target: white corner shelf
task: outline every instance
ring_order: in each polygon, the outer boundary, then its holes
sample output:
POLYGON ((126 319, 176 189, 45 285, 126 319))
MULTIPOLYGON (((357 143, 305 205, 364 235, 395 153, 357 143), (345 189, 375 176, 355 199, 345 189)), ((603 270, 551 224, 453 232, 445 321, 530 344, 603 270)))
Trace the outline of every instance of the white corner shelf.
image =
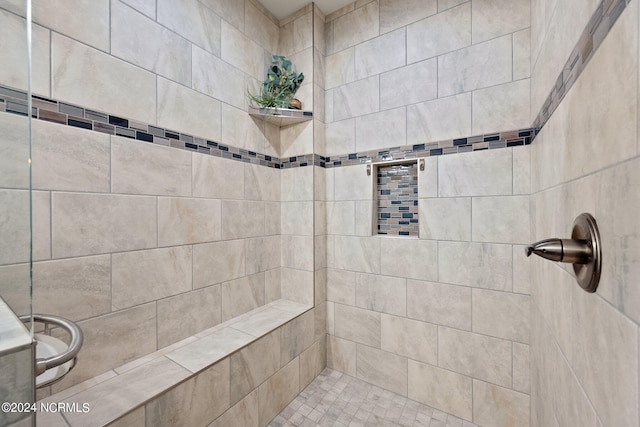
POLYGON ((312 120, 314 114, 310 111, 305 111, 293 109, 279 108, 275 108, 271 107, 267 108, 257 108, 249 106, 249 115, 259 118, 280 127, 284 127, 295 124, 307 121, 312 120))

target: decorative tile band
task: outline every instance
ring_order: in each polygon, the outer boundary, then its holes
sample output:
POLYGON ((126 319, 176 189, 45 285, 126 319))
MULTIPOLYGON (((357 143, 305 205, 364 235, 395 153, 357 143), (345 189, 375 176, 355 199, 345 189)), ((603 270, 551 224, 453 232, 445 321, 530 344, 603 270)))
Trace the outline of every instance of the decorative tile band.
POLYGON ((418 188, 417 165, 415 161, 409 164, 378 165, 377 170, 377 233, 385 235, 408 236, 418 236, 418 188))
POLYGON ((534 127, 539 129, 543 127, 580 75, 617 20, 631 0, 602 0, 595 11, 584 30, 577 44, 573 50, 558 77, 555 84, 547 98, 534 122, 534 127))

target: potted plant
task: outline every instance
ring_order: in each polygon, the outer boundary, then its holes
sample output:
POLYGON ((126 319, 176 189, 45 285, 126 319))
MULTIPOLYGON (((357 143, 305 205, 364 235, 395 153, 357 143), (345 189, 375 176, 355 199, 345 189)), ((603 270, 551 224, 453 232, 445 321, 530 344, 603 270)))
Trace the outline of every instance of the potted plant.
MULTIPOLYGON (((267 77, 263 83, 262 91, 259 97, 248 92, 248 96, 251 101, 262 108, 296 108, 295 102, 291 106, 294 95, 304 80, 304 74, 293 71, 291 61, 280 55, 273 55, 273 61, 267 72, 267 77)), ((297 101, 299 110, 302 104, 297 100, 293 101, 297 101)))

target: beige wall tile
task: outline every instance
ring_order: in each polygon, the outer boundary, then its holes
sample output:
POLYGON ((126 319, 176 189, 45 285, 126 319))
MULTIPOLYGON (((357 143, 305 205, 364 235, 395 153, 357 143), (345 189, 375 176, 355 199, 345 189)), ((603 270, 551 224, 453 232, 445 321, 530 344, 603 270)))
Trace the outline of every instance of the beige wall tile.
MULTIPOLYGON (((110 427, 133 427, 145 425, 145 407, 140 407, 127 414, 113 423, 109 424, 110 427)), ((154 11, 155 14, 155 8, 154 11)))
POLYGON ((471 289, 466 287, 448 285, 437 283, 407 280, 407 317, 420 320, 440 325, 453 327, 458 329, 471 330, 471 289))
POLYGON ((530 379, 531 375, 530 360, 530 350, 529 345, 513 343, 513 389, 526 394, 530 394, 530 379))
POLYGON ((95 132, 88 132, 71 127, 50 123, 40 120, 35 120, 32 125, 32 134, 33 188, 51 190, 101 192, 109 192, 110 172, 109 136, 95 132))
POLYGON ((178 5, 170 0, 157 0, 157 21, 162 25, 174 31, 195 44, 214 54, 219 56, 221 52, 221 19, 210 9, 202 3, 196 0, 188 0, 183 2, 178 5))
POLYGON ((339 202, 329 202, 326 204, 327 226, 327 233, 337 235, 355 235, 355 202, 351 201, 341 201, 339 202))
POLYGON ((373 76, 368 78, 349 83, 334 89, 333 100, 333 119, 337 121, 351 118, 379 111, 379 76, 373 76))
POLYGON ((419 21, 407 27, 407 63, 413 63, 425 59, 437 56, 463 48, 471 44, 471 3, 465 4, 419 21))
POLYGON ((278 49, 278 44, 280 31, 278 26, 249 1, 245 3, 244 12, 245 10, 245 34, 268 51, 275 53, 278 49))
POLYGON ((158 246, 169 246, 216 241, 221 239, 221 202, 218 200, 159 197, 158 202, 158 246))
POLYGON ((161 126, 187 133, 192 135, 219 141, 221 137, 220 130, 221 126, 220 117, 221 105, 220 101, 158 76, 157 90, 158 100, 157 122, 161 126))
POLYGON ((314 238, 309 236, 296 236, 284 235, 282 238, 282 242, 281 246, 282 250, 282 266, 285 267, 301 270, 314 271, 314 238))
POLYGON ((266 236, 257 238, 245 239, 246 274, 252 274, 281 267, 281 236, 266 236))
POLYGON ((399 0, 380 0, 379 4, 380 12, 380 33, 382 34, 435 14, 437 11, 437 0, 415 0, 410 3, 399 0))
POLYGON ((512 35, 508 35, 443 55, 438 60, 438 96, 446 96, 509 82, 512 78, 512 35))
POLYGON ((9 245, 2 245, 0 248, 0 264, 2 265, 28 262, 30 257, 29 226, 29 195, 28 191, 0 190, 0 213, 4 219, 0 226, 0 235, 3 242, 13 242, 9 245))
POLYGON ((528 195, 531 191, 531 146, 526 146, 524 147, 515 147, 512 149, 513 161, 513 193, 516 194, 528 195))
POLYGON ((473 135, 481 134, 510 129, 522 129, 530 126, 530 104, 529 100, 530 88, 530 79, 525 79, 514 82, 474 91, 472 96, 473 100, 472 108, 473 114, 473 135))
POLYGON ((265 235, 279 235, 281 231, 281 202, 264 202, 265 212, 265 235))
POLYGON ((151 18, 154 19, 156 18, 156 0, 122 0, 123 3, 128 5, 151 18))
POLYGON ((400 317, 383 314, 381 317, 381 346, 382 350, 434 365, 437 365, 437 358, 438 346, 437 337, 438 335, 437 326, 432 324, 400 317))
POLYGON ((61 316, 76 321, 97 316, 111 312, 111 260, 108 254, 99 256, 52 261, 33 263, 33 311, 37 313, 44 313, 61 316), (64 298, 59 297, 64 294, 64 298))
POLYGON ((79 322, 78 326, 82 329, 84 336, 84 343, 77 358, 82 361, 66 377, 52 387, 52 392, 55 393, 138 358, 157 350, 156 337, 156 303, 150 303, 83 321, 79 322))
POLYGON ((157 245, 156 201, 153 197, 62 193, 52 193, 52 240, 53 256, 57 258, 151 248, 157 245))
POLYGON ((380 239, 372 237, 335 236, 334 242, 335 246, 335 267, 339 269, 349 270, 370 273, 380 273, 380 239))
POLYGON ((506 34, 512 33, 530 27, 531 3, 529 0, 518 0, 514 1, 504 0, 495 1, 485 0, 481 0, 473 3, 473 44, 497 37, 506 34))
MULTIPOLYGON (((253 164, 245 164, 245 200, 252 200, 280 201, 281 197, 281 181, 280 170, 253 164)), ((309 169, 308 176, 312 177, 312 170, 309 168, 296 168, 296 170, 309 169)), ((311 189, 311 180, 309 180, 309 186, 311 189)))
POLYGON ((356 118, 356 151, 361 152, 387 147, 390 145, 404 145, 406 140, 406 125, 407 115, 405 107, 395 109, 363 116, 356 118))
MULTIPOLYGON (((0 129, 4 130, 0 136, 0 172, 0 184, 3 188, 26 189, 29 185, 29 169, 27 161, 29 157, 28 128, 28 118, 12 114, 0 113, 0 129)), ((37 141, 34 137, 33 144, 37 141)))
POLYGON ((235 0, 204 0, 201 2, 213 10, 217 15, 238 28, 242 28, 245 22, 244 9, 244 2, 235 0))
POLYGON ((437 98, 437 59, 434 58, 403 67, 381 74, 380 79, 380 109, 385 110, 426 101, 437 98))
POLYGON ((425 163, 425 171, 418 171, 418 178, 419 182, 418 187, 418 192, 419 198, 432 197, 438 197, 438 157, 428 157, 424 159, 425 163))
POLYGON ((524 255, 524 246, 513 245, 513 292, 530 295, 531 291, 531 261, 524 255))
POLYGON ((330 301, 355 306, 355 301, 356 277, 356 273, 348 271, 331 269, 327 269, 327 300, 330 301))
POLYGON ((373 311, 398 315, 399 316, 406 316, 407 310, 407 301, 406 280, 402 278, 383 276, 379 275, 356 273, 355 304, 358 307, 373 311))
POLYGON ((280 178, 282 198, 283 201, 309 201, 313 200, 314 192, 314 172, 313 168, 303 167, 301 168, 294 168, 281 170, 276 174, 276 178, 280 178))
POLYGON ((407 106, 407 144, 419 144, 467 136, 471 135, 472 102, 470 92, 450 97, 446 97, 413 105, 407 106))
MULTIPOLYGON (((116 1, 111 3, 111 14, 110 23, 111 27, 110 50, 111 54, 150 71, 187 86, 191 86, 191 45, 187 40, 120 2, 116 1)), ((155 16, 155 6, 152 12, 155 16)))
POLYGON ((468 377, 412 360, 408 360, 408 394, 409 398, 467 420, 472 420, 472 379, 468 377))
POLYGON ((473 332, 479 333, 523 343, 529 343, 530 309, 530 296, 478 289, 472 289, 472 306, 473 332))
POLYGON ((111 140, 111 190, 115 193, 186 196, 191 196, 191 154, 183 150, 177 150, 173 148, 149 144, 145 142, 133 142, 126 138, 113 136, 111 140), (167 174, 167 170, 171 170, 171 174, 167 174))
POLYGON ((260 45, 253 41, 244 34, 224 21, 222 21, 221 50, 221 59, 257 79, 261 80, 264 78, 265 66, 265 51, 260 45))
POLYGON ((328 367, 355 377, 356 375, 356 343, 336 337, 332 335, 327 335, 327 365, 328 367))
MULTIPOLYGON (((69 102, 86 107, 121 115, 154 124, 156 123, 156 78, 153 74, 66 37, 52 33, 51 51, 52 95, 55 99, 69 102)), ((73 13, 61 14, 79 16, 73 13)))
POLYGON ((531 29, 529 28, 517 32, 513 34, 513 79, 517 80, 530 77, 531 73, 531 29))
POLYGON ((328 56, 326 58, 326 63, 325 88, 329 89, 349 83, 355 80, 355 48, 352 47, 328 56))
POLYGON ((33 21, 88 45, 95 47, 106 52, 109 51, 109 2, 105 0, 90 2, 75 0, 58 7, 45 0, 36 0, 33 4, 33 21))
POLYGON ((244 166, 241 162, 237 162, 233 160, 193 153, 192 164, 193 197, 200 197, 217 198, 228 199, 244 199, 244 166))
POLYGON ((313 121, 308 121, 288 126, 282 129, 280 133, 280 148, 279 157, 289 157, 313 153, 314 135, 314 128, 313 121))
MULTIPOLYGON (((0 23, 6 31, 3 41, 4 50, 3 55, 4 59, 2 70, 0 70, 0 81, 5 85, 23 90, 27 90, 27 69, 26 30, 25 19, 2 10, 0 14, 0 23)), ((34 93, 46 96, 50 96, 50 31, 36 24, 32 24, 32 67, 31 88, 34 93)), ((6 8, 10 6, 2 4, 6 8)))
POLYGON ((358 378, 383 388, 405 396, 407 395, 407 358, 373 348, 362 345, 357 345, 357 378, 358 378))
POLYGON ((284 202, 281 206, 281 230, 282 234, 287 234, 307 236, 313 236, 313 214, 314 206, 313 202, 284 202))
POLYGON ((307 13, 293 21, 293 48, 295 52, 299 52, 313 46, 314 41, 313 36, 314 32, 313 23, 313 13, 307 13))
POLYGON ((335 200, 373 200, 373 188, 372 177, 366 175, 366 165, 359 165, 357 166, 342 167, 335 169, 334 173, 335 189, 335 200))
POLYGON ((222 284, 221 288, 222 306, 222 320, 226 321, 238 316, 263 305, 265 298, 265 277, 264 273, 260 273, 240 278, 222 284))
POLYGON ((355 234, 359 236, 372 236, 374 232, 373 223, 374 225, 373 210, 373 201, 356 201, 355 204, 356 211, 355 230, 355 234))
POLYGON ((337 18, 333 23, 333 30, 332 51, 336 52, 373 38, 379 34, 379 6, 377 1, 376 1, 337 18))
POLYGON ((281 290, 282 298, 284 299, 301 303, 311 307, 314 303, 314 287, 313 283, 314 277, 314 272, 284 268, 281 271, 282 280, 281 283, 281 290))
POLYGON ((439 280, 446 283, 477 287, 498 290, 510 291, 512 287, 512 250, 510 245, 502 245, 482 243, 460 242, 447 242, 441 241, 438 246, 439 252, 439 280))
POLYGON ((512 344, 507 341, 477 334, 439 326, 438 335, 438 366, 447 369, 507 387, 512 387, 512 344))
POLYGON ((300 355, 300 388, 302 389, 311 383, 322 371, 326 366, 326 355, 325 338, 317 341, 300 355))
POLYGON ((199 288, 237 278, 243 276, 245 271, 245 263, 244 240, 232 240, 196 245, 193 246, 193 284, 194 288, 199 288))
POLYGON ((244 109, 246 96, 245 83, 245 76, 242 71, 223 61, 216 56, 201 48, 194 45, 192 48, 192 55, 189 60, 192 60, 192 70, 191 75, 193 87, 197 91, 213 97, 238 108, 244 109), (224 80, 218 77, 223 74, 225 75, 224 80))
POLYGON ((233 406, 211 424, 207 427, 259 427, 258 410, 258 392, 255 390, 233 406))
POLYGON ((225 144, 246 149, 250 151, 258 152, 262 152, 266 141, 263 120, 248 115, 244 108, 241 109, 222 103, 222 130, 221 141, 225 144))
POLYGON ((429 199, 420 199, 419 203, 420 215, 419 221, 420 229, 420 238, 428 239, 447 240, 456 240, 467 241, 471 239, 471 198, 431 198, 429 199))
POLYGON ((264 206, 263 202, 249 201, 238 201, 224 200, 222 203, 222 235, 223 239, 228 239, 254 237, 264 235, 264 206))
POLYGON ((299 360, 295 359, 288 364, 261 385, 258 391, 259 401, 259 415, 260 425, 265 425, 286 407, 296 396, 300 392, 299 373, 299 360))
POLYGON ((514 243, 525 244, 530 241, 530 222, 528 216, 530 211, 529 196, 514 196, 512 197, 483 197, 473 198, 472 205, 472 218, 473 226, 472 237, 474 241, 514 243))
POLYGON ((156 300, 191 290, 192 286, 192 249, 188 246, 178 247, 112 254, 112 305, 114 310, 121 309, 156 300))
POLYGON ((205 425, 216 418, 230 407, 230 391, 229 387, 230 369, 229 359, 224 359, 211 367, 203 371, 157 398, 146 404, 146 425, 162 426, 185 425, 205 425))
POLYGON ((498 195, 510 195, 512 191, 512 152, 508 150, 487 150, 479 153, 465 153, 452 156, 446 156, 438 158, 438 188, 440 197, 471 196, 498 195), (492 174, 487 174, 486 170, 491 170, 492 174))
POLYGON ((404 28, 401 28, 392 32, 377 37, 360 44, 355 47, 355 79, 360 79, 374 75, 406 65, 406 32, 404 28))
POLYGON ((231 372, 231 383, 230 398, 231 404, 234 404, 247 395, 264 381, 280 369, 280 335, 278 330, 254 342, 248 346, 230 356, 231 372))
POLYGON ((342 338, 375 347, 380 349, 380 313, 373 312, 368 310, 347 306, 340 304, 335 304, 335 335, 342 338))
POLYGON ((473 386, 474 403, 473 414, 473 421, 482 425, 515 425, 525 427, 529 426, 530 400, 530 396, 473 379, 473 386))
POLYGON ((438 2, 438 12, 441 12, 445 10, 456 6, 468 0, 437 0, 438 2))
POLYGON ((313 344, 315 331, 315 316, 313 311, 308 311, 295 319, 287 323, 280 328, 280 362, 282 367, 298 356, 313 344))
POLYGON ((157 301, 157 319, 158 347, 162 348, 221 323, 221 296, 220 285, 216 285, 157 301))
POLYGON ((393 276, 427 280, 437 280, 438 274, 438 244, 433 241, 410 239, 381 238, 381 270, 382 274, 393 276))

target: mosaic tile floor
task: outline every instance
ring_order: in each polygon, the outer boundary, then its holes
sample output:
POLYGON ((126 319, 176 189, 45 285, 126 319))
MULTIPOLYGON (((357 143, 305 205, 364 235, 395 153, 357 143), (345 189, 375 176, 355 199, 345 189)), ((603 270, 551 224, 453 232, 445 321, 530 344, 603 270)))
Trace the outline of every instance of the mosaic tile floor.
POLYGON ((477 425, 370 384, 360 380, 327 368, 284 409, 268 426, 273 427, 290 427, 294 426, 307 427, 315 426, 332 427, 398 426, 415 427, 478 427, 477 425))

